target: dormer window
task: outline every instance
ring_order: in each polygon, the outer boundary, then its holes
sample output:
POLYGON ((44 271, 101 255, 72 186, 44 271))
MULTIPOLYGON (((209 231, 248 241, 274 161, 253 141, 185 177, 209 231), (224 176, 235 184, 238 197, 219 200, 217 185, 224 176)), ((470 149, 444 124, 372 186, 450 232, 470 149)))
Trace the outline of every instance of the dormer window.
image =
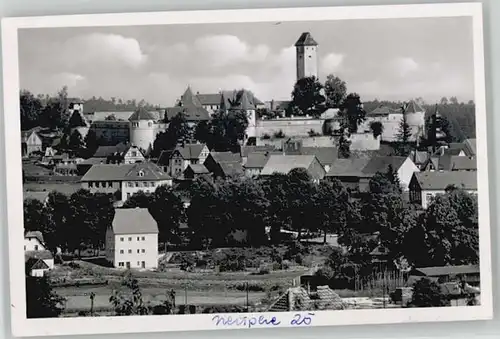
POLYGON ((138 172, 138 176, 141 177, 145 176, 144 175, 144 171, 142 170, 141 170, 138 172))

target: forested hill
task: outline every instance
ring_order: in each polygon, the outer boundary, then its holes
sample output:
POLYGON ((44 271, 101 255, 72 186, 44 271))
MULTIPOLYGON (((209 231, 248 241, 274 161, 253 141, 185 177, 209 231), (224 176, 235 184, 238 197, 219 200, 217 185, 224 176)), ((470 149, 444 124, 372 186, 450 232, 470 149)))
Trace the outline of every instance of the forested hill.
MULTIPOLYGON (((436 105, 423 104, 422 106, 426 111, 426 115, 429 116, 433 114, 437 109, 439 113, 448 120, 451 126, 451 130, 450 132, 454 141, 460 142, 468 138, 476 138, 475 123, 475 103, 441 103, 436 106, 436 105)), ((363 103, 364 108, 367 113, 382 105, 396 109, 402 106, 402 102, 378 101, 368 101, 363 103)))

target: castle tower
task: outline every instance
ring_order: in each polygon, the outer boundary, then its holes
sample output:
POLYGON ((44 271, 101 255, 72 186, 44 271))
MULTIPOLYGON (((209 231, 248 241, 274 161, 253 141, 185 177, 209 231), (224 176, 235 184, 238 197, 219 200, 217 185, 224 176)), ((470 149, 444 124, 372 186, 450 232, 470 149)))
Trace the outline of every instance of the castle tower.
POLYGON ((140 107, 131 115, 129 119, 130 137, 130 142, 141 149, 146 152, 150 150, 153 144, 156 137, 155 117, 148 111, 142 107, 140 107))
POLYGON ((412 99, 408 104, 405 112, 406 114, 406 120, 408 125, 411 129, 412 133, 412 140, 418 140, 425 132, 425 109, 423 108, 417 103, 412 99))
POLYGON ((296 62, 297 80, 301 79, 305 77, 309 77, 313 76, 318 78, 318 56, 317 51, 318 43, 313 39, 312 35, 308 32, 303 32, 295 44, 296 50, 296 62))

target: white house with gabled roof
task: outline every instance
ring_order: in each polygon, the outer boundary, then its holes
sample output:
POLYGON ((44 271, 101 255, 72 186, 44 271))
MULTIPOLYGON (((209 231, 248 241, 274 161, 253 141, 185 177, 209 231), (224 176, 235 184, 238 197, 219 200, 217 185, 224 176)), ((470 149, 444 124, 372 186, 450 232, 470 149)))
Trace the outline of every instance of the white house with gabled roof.
POLYGON ((111 226, 107 229, 105 245, 106 249, 106 259, 113 264, 113 267, 127 269, 153 269, 158 267, 158 228, 157 223, 146 208, 138 208, 122 209, 120 208, 115 210, 115 215, 111 226))

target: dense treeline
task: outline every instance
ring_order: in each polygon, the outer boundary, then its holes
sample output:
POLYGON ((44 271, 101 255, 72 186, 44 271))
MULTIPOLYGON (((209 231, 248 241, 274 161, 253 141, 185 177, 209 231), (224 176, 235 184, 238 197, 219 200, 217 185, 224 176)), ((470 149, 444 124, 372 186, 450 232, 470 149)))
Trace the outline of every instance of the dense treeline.
POLYGON ((38 126, 48 128, 52 130, 62 130, 67 127, 70 119, 69 112, 69 104, 76 102, 83 102, 84 112, 107 111, 133 111, 139 107, 144 107, 148 109, 155 109, 156 107, 143 100, 138 101, 134 100, 126 100, 114 98, 106 99, 93 97, 89 99, 70 98, 68 95, 68 90, 65 85, 56 95, 40 94, 36 95, 27 90, 20 90, 21 130, 27 130, 38 126))
MULTIPOLYGON (((195 248, 230 246, 257 246, 277 244, 283 241, 280 229, 297 231, 299 241, 305 233, 323 233, 334 233, 339 235, 339 243, 346 248, 350 262, 361 265, 370 261, 369 253, 379 244, 386 248, 391 261, 401 257, 418 266, 433 266, 474 263, 478 260, 478 238, 477 197, 451 186, 446 193, 437 197, 427 210, 411 205, 403 198, 396 173, 390 168, 387 173, 379 173, 370 181, 370 193, 350 194, 338 180, 314 183, 303 169, 295 169, 287 175, 277 174, 262 179, 238 178, 215 182, 202 178, 195 180, 187 191, 165 186, 159 187, 154 194, 137 193, 128 200, 123 207, 147 207, 159 226, 160 241, 175 243, 184 237, 195 248), (179 226, 188 224, 189 234, 180 236, 179 226), (185 209, 184 202, 187 195, 191 202, 185 209), (247 234, 243 239, 233 236, 239 233, 247 234)), ((24 214, 26 231, 39 230, 43 232, 50 250, 59 247, 69 252, 85 248, 99 249, 103 244, 106 227, 110 225, 114 214, 112 196, 80 190, 68 197, 59 193, 51 193, 46 206, 35 200, 25 200, 24 214)))

